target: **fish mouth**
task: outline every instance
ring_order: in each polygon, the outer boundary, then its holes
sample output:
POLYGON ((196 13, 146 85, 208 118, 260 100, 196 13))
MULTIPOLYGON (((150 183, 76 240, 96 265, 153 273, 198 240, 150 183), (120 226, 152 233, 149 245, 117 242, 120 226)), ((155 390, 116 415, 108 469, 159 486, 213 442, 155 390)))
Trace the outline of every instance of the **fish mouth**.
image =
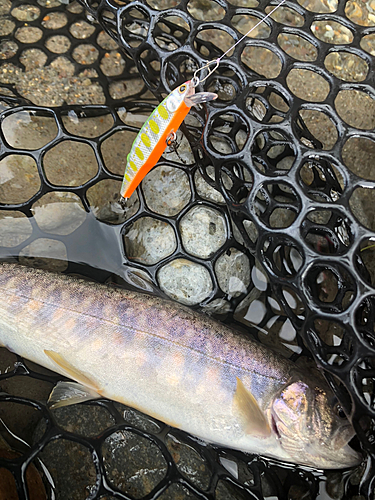
POLYGON ((284 433, 286 426, 282 419, 277 415, 275 411, 271 411, 271 428, 273 433, 280 443, 283 449, 290 455, 293 462, 310 466, 320 469, 340 469, 353 467, 359 465, 363 458, 360 453, 351 447, 350 443, 353 439, 355 435, 354 428, 349 424, 337 430, 329 444, 327 443, 314 443, 309 440, 298 439, 292 429, 289 429, 286 434, 284 433))
POLYGON ((332 448, 338 454, 337 458, 344 464, 350 467, 357 465, 361 462, 363 458, 362 454, 355 449, 351 446, 353 442, 357 439, 355 432, 352 426, 349 424, 344 427, 337 430, 332 439, 332 448))

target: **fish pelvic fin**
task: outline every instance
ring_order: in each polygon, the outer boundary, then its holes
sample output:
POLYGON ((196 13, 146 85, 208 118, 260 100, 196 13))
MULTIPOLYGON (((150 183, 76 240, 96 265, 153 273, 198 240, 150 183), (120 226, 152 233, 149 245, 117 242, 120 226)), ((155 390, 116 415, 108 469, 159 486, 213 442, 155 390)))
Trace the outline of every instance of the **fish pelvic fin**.
POLYGON ((56 352, 51 350, 44 350, 44 352, 49 358, 55 364, 65 373, 67 377, 71 378, 83 386, 92 390, 97 393, 101 392, 102 388, 97 385, 93 380, 83 373, 78 369, 70 364, 63 356, 56 352))
POLYGON ((47 404, 49 408, 54 409, 96 399, 101 397, 97 392, 78 383, 65 381, 59 381, 53 389, 48 399, 47 404))
POLYGON ((259 406, 256 400, 250 391, 246 389, 241 379, 237 377, 237 385, 233 400, 233 407, 235 412, 239 413, 243 428, 246 433, 261 438, 268 438, 271 434, 271 429, 268 423, 265 415, 259 406))

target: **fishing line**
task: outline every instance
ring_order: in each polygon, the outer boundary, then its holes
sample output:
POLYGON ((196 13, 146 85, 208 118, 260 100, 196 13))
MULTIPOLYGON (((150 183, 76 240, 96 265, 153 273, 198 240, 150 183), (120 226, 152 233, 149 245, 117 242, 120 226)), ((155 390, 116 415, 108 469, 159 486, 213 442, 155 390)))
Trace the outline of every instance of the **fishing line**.
POLYGON ((168 95, 151 114, 142 127, 134 141, 127 158, 122 186, 120 192, 120 204, 125 210, 125 201, 129 198, 145 176, 156 165, 167 146, 173 144, 178 129, 192 107, 215 100, 219 95, 212 92, 194 92, 199 83, 204 82, 219 66, 221 60, 253 31, 276 11, 287 0, 282 0, 279 4, 260 20, 244 35, 218 58, 208 62, 203 66, 195 71, 192 79, 181 84, 168 95), (202 79, 198 75, 208 67, 208 72, 202 79))
POLYGON ((193 84, 195 87, 200 83, 204 82, 208 77, 216 71, 219 66, 222 59, 233 49, 239 44, 253 31, 259 26, 267 19, 272 16, 272 15, 279 7, 287 1, 283 0, 263 18, 259 20, 256 24, 235 43, 222 54, 219 58, 212 60, 208 62, 203 66, 195 71, 192 80, 193 84), (205 77, 201 78, 198 77, 198 73, 210 67, 212 65, 216 65, 211 69, 210 69, 205 77))

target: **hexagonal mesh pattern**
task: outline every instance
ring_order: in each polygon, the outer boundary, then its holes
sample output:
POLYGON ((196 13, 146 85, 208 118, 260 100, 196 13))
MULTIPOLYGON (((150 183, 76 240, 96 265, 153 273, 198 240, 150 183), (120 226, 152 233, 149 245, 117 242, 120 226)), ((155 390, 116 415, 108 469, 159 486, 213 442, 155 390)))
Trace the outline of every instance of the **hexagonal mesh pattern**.
MULTIPOLYGON (((193 72, 225 51, 278 3, 260 0, 165 2, 161 0, 125 2, 117 0, 85 1, 63 5, 57 0, 15 1, 4 0, 0 2, 0 111, 0 251, 3 258, 15 256, 22 262, 43 267, 47 263, 56 270, 88 274, 102 281, 113 276, 139 288, 153 290, 246 328, 258 339, 302 364, 310 356, 321 366, 347 411, 351 413, 358 437, 371 459, 375 452, 371 423, 375 415, 373 402, 374 348, 374 222, 372 204, 374 189, 374 91, 375 15, 371 2, 322 0, 289 1, 222 60, 219 68, 199 89, 218 93, 218 100, 190 112, 179 133, 175 150, 169 150, 127 203, 125 212, 117 203, 125 157, 143 121, 170 90, 193 76, 193 72)), ((12 456, 0 453, 0 465, 13 472, 20 498, 32 498, 25 464, 51 488, 44 465, 53 477, 57 498, 224 498, 303 498, 307 491, 315 499, 322 477, 302 468, 284 468, 274 462, 198 443, 195 439, 124 407, 105 401, 62 412, 51 412, 40 402, 57 378, 24 361, 4 358, 1 370, 2 390, 10 395, 0 395, 4 422, 31 445, 31 449, 14 440, 12 456), (24 393, 23 386, 43 379, 45 392, 34 389, 33 399, 24 393), (64 485, 77 469, 82 471, 82 479, 64 485), (238 481, 228 471, 228 463, 237 464, 238 481), (20 406, 29 420, 17 418, 20 406)), ((340 499, 358 493, 358 475, 327 475, 325 490, 340 499)), ((373 490, 373 470, 371 466, 360 483, 365 496, 373 490)))

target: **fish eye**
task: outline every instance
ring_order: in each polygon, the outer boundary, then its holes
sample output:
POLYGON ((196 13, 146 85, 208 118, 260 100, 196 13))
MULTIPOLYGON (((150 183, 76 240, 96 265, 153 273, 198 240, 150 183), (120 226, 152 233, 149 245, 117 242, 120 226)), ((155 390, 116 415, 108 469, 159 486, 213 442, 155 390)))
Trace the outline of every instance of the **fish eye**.
POLYGON ((182 93, 186 90, 186 85, 181 85, 179 89, 179 92, 182 93))
POLYGON ((340 419, 346 420, 347 418, 345 413, 341 405, 337 404, 335 408, 335 412, 340 419))

